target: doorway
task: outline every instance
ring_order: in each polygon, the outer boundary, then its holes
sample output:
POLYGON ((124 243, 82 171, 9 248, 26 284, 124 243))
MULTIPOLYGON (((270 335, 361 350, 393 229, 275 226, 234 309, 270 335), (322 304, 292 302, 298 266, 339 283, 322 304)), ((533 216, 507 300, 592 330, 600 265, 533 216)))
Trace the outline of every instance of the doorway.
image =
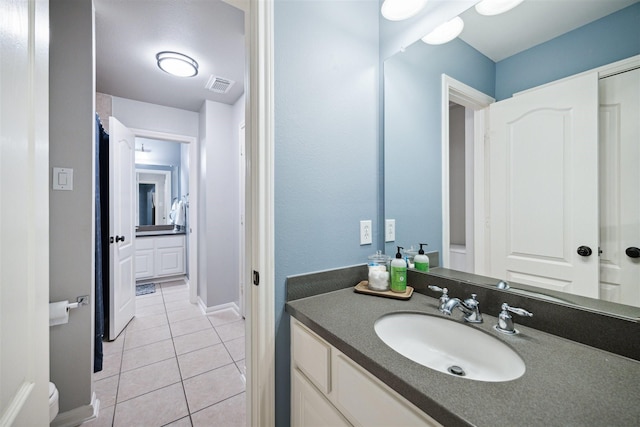
POLYGON ((486 109, 495 100, 487 95, 444 74, 442 78, 442 144, 442 202, 443 234, 442 267, 484 274, 484 251, 476 249, 484 247, 485 237, 484 218, 473 213, 483 211, 485 203, 484 178, 485 132, 486 109))
MULTIPOLYGON (((193 304, 197 303, 198 253, 198 224, 197 220, 198 204, 198 168, 199 150, 197 138, 183 135, 179 135, 141 129, 132 129, 136 139, 136 147, 141 151, 136 151, 136 169, 147 171, 151 170, 169 176, 171 190, 167 189, 165 194, 170 194, 170 199, 166 202, 167 225, 175 224, 175 218, 171 220, 171 213, 174 202, 180 201, 184 203, 186 250, 186 269, 189 287, 189 302, 193 304), (141 150, 145 143, 145 151, 141 150)), ((173 210, 175 216, 177 211, 173 210)))

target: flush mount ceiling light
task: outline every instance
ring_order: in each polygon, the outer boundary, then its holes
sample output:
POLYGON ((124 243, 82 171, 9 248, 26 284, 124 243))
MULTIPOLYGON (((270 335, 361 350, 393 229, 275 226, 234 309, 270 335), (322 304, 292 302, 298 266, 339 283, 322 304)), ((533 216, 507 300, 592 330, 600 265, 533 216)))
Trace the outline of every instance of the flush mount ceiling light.
POLYGON ((464 21, 460 17, 456 17, 451 20, 442 24, 421 39, 427 44, 436 45, 447 43, 457 37, 462 31, 464 27, 464 21))
POLYGON ((180 77, 192 77, 198 74, 198 63, 193 59, 181 53, 169 51, 158 52, 156 56, 158 67, 169 74, 180 77))
POLYGON ((478 13, 482 15, 489 16, 497 15, 508 11, 514 8, 520 4, 524 0, 483 0, 476 4, 475 8, 478 13))
POLYGON ((381 14, 387 19, 393 21, 398 21, 407 19, 415 15, 423 9, 426 4, 427 0, 385 0, 381 7, 381 14))

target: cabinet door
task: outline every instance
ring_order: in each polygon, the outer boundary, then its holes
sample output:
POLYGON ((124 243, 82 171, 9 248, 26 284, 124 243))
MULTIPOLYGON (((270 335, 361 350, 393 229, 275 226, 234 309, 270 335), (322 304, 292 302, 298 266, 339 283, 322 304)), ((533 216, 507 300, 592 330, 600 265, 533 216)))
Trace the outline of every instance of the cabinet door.
POLYGON ((155 238, 155 264, 156 262, 155 276, 159 277, 162 276, 179 275, 185 273, 185 240, 184 236, 164 236, 155 238))
POLYGON ((154 251, 149 249, 137 249, 135 258, 136 276, 136 280, 150 278, 154 276, 154 251))
POLYGON ((292 369, 292 402, 291 425, 298 427, 325 427, 330 426, 334 427, 351 426, 333 406, 327 400, 306 378, 298 369, 292 369))
POLYGON ((180 248, 161 248, 156 250, 156 264, 157 268, 156 272, 156 276, 162 276, 184 274, 185 270, 184 269, 184 247, 180 248))

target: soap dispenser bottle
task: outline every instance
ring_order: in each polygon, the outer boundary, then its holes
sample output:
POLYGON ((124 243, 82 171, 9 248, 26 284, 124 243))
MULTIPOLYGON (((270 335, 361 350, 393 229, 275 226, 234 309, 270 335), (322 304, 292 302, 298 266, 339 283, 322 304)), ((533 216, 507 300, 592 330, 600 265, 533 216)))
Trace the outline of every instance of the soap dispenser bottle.
POLYGON ((403 258, 400 250, 405 248, 397 246, 397 252, 394 259, 391 262, 391 283, 390 287, 391 291, 395 292, 402 293, 406 292, 407 270, 407 266, 406 262, 403 258))
POLYGON ((428 244, 420 243, 420 248, 417 255, 414 257, 414 261, 415 269, 419 271, 429 272, 429 259, 427 255, 425 255, 425 253, 423 249, 423 245, 427 245, 428 244))

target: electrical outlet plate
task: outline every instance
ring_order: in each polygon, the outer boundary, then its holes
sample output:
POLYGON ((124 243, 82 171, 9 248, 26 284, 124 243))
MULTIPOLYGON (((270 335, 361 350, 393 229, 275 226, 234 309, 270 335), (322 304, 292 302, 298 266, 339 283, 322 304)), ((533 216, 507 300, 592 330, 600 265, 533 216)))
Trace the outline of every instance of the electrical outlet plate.
POLYGON ((364 220, 360 222, 360 245, 365 245, 372 244, 372 220, 364 220))
POLYGON ((385 242, 391 242, 395 241, 395 219, 386 219, 385 222, 385 242))

